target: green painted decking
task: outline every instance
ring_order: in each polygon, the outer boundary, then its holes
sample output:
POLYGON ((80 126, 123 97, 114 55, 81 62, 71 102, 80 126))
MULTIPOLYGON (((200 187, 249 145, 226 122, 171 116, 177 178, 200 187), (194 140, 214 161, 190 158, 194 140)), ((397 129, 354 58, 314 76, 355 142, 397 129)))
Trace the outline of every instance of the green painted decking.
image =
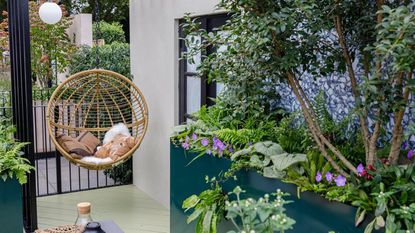
POLYGON ((164 207, 152 199, 146 194, 133 185, 123 186, 102 189, 59 195, 38 198, 38 214, 39 228, 42 229, 60 225, 66 225, 75 223, 77 215, 76 204, 80 202, 92 202, 92 208, 91 215, 94 220, 112 220, 117 223, 125 233, 169 233, 169 211, 164 207))

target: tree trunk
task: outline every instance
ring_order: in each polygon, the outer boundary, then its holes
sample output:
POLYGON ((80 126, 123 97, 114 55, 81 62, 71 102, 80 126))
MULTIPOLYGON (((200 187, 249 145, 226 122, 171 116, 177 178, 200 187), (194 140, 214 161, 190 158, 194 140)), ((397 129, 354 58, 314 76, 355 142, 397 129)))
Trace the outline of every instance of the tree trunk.
POLYGON ((326 149, 324 145, 321 141, 320 136, 322 133, 315 126, 315 124, 312 119, 309 110, 306 106, 305 102, 301 96, 299 89, 296 84, 296 83, 292 74, 287 74, 288 78, 288 82, 292 89, 295 95, 299 102, 305 119, 311 134, 314 140, 317 144, 319 148, 319 149, 323 156, 338 173, 345 177, 348 177, 348 174, 331 158, 326 149))

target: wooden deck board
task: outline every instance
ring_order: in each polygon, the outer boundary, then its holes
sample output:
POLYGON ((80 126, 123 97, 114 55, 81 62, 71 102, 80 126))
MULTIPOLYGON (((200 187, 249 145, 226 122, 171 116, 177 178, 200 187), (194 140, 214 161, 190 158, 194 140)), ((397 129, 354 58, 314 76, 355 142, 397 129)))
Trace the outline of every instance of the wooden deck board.
POLYGON ((92 203, 92 211, 91 215, 94 220, 106 220, 110 219, 117 223, 126 233, 169 233, 169 211, 160 204, 153 200, 144 193, 131 184, 127 186, 122 186, 81 192, 59 195, 38 198, 38 214, 39 228, 43 229, 59 225, 64 225, 73 224, 77 216, 76 203, 87 201, 92 203))

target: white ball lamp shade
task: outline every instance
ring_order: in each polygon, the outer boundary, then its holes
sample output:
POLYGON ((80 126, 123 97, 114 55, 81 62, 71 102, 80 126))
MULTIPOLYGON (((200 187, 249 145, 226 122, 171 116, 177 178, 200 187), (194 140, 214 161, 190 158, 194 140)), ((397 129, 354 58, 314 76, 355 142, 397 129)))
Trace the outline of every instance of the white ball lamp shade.
POLYGON ((39 15, 42 21, 47 24, 54 24, 58 23, 61 20, 62 16, 62 11, 61 9, 56 3, 52 2, 46 2, 42 4, 39 10, 39 15))

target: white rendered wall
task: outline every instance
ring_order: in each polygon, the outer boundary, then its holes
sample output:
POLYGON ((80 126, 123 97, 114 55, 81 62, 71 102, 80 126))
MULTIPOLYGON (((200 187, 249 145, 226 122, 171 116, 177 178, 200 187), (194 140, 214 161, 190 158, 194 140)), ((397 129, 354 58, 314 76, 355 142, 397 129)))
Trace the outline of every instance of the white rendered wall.
POLYGON ((145 95, 149 108, 149 125, 147 134, 140 148, 134 157, 134 184, 165 206, 169 207, 170 177, 169 138, 172 129, 178 122, 178 26, 178 19, 186 13, 191 13, 195 15, 204 15, 214 13, 219 0, 130 0, 131 58, 132 72, 135 82, 145 95))
POLYGON ((70 38, 72 42, 79 46, 81 45, 85 45, 92 46, 93 42, 92 14, 78 14, 73 16, 73 21, 72 25, 68 28, 68 35, 70 38))

